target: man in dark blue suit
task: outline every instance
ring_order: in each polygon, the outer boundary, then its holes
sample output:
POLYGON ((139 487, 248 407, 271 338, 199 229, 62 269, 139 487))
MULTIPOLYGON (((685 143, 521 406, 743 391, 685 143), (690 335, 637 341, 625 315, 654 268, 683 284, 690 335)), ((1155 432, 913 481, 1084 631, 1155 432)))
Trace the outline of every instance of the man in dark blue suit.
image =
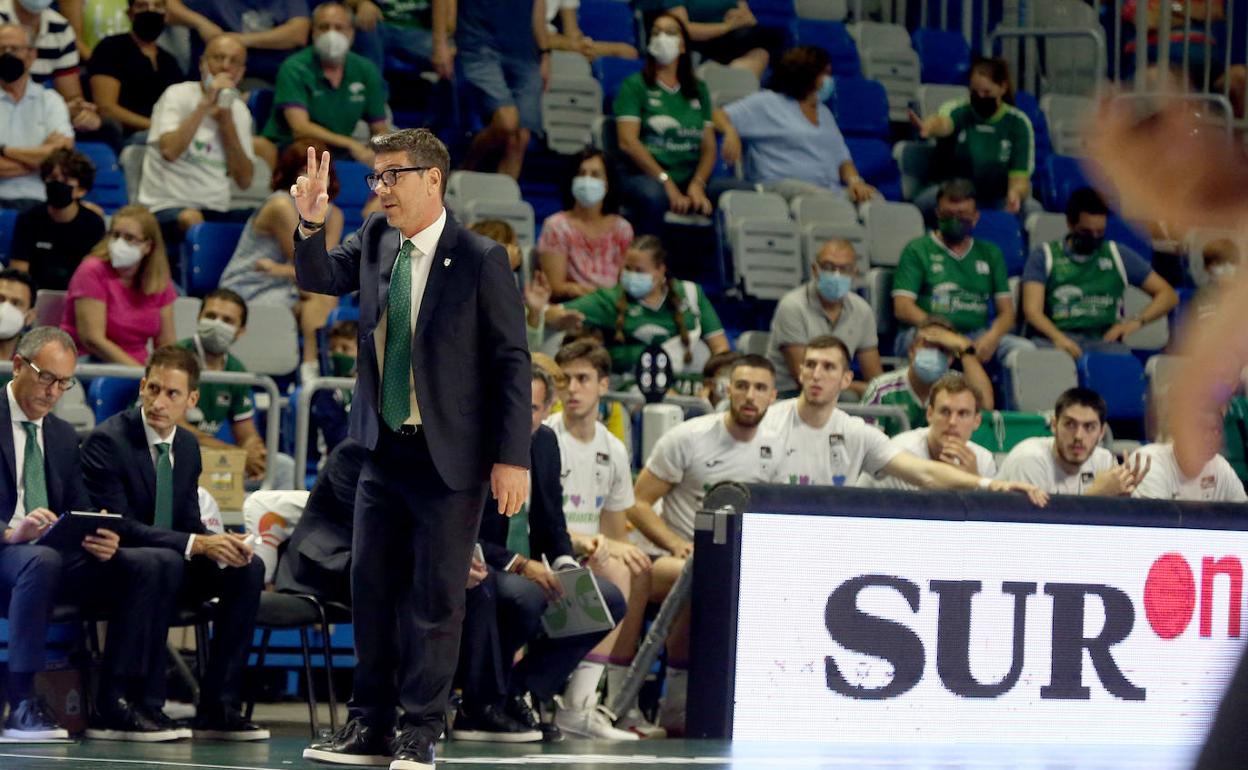
MULTIPOLYGON (((127 541, 168 550, 179 556, 172 585, 179 588, 182 601, 193 607, 216 597, 208 669, 203 677, 199 709, 194 728, 194 737, 238 741, 268 739, 269 731, 248 722, 239 711, 241 679, 246 667, 264 576, 264 565, 243 535, 209 533, 201 521, 198 503, 198 481, 202 467, 199 444, 191 432, 177 426, 198 399, 199 363, 195 355, 187 349, 169 346, 153 351, 139 386, 141 407, 119 413, 99 424, 82 444, 83 468, 87 490, 98 507, 126 515, 123 536, 127 541)), ((163 702, 164 670, 151 672, 147 696, 163 702)))
POLYGON ((179 568, 177 556, 158 549, 120 547, 119 534, 103 528, 83 540, 80 548, 61 550, 35 542, 61 513, 92 510, 83 482, 76 432, 71 425, 50 413, 62 394, 74 385, 77 352, 71 337, 56 327, 38 327, 22 337, 13 359, 14 374, 0 405, 0 516, 6 521, 0 551, 0 598, 9 621, 10 635, 6 690, 11 709, 4 726, 4 738, 33 740, 68 737, 43 702, 34 695, 33 676, 44 667, 46 625, 55 599, 107 611, 108 629, 97 707, 91 717, 91 732, 106 732, 108 738, 150 742, 176 739, 183 736, 160 712, 160 702, 149 707, 140 699, 148 673, 154 669, 163 673, 168 621, 160 616, 172 609, 175 593, 169 582, 179 568))
POLYGON ((416 128, 373 137, 374 173, 367 178, 385 214, 371 216, 357 233, 327 253, 323 232, 328 203, 328 152, 319 161, 310 147, 307 172, 291 189, 301 218, 294 245, 297 280, 303 290, 335 295, 360 291, 358 382, 350 416, 351 436, 370 451, 363 464, 356 501, 351 582, 357 658, 349 721, 337 735, 304 751, 305 758, 348 764, 389 759, 392 770, 425 770, 434 764, 434 744, 442 730, 464 611, 464 584, 489 482, 501 514, 514 515, 524 501, 529 453, 530 367, 521 301, 503 247, 462 227, 442 206, 450 160, 446 148, 430 131, 416 128), (385 745, 398 707, 401 713, 392 747, 385 745))

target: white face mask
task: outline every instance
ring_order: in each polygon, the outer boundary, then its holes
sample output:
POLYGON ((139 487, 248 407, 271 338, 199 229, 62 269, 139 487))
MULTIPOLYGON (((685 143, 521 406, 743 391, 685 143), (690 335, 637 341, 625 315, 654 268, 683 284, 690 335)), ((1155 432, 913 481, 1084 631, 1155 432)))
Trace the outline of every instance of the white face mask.
POLYGON ((351 46, 351 42, 345 33, 337 30, 328 30, 317 37, 314 41, 314 46, 319 57, 323 60, 333 62, 340 62, 344 60, 351 46))
POLYGON ((681 39, 679 35, 667 33, 657 33, 651 37, 646 51, 661 65, 667 65, 676 60, 680 55, 681 39))
POLYGON ((111 263, 116 270, 124 270, 138 264, 143 259, 143 252, 139 246, 131 244, 119 237, 115 237, 107 244, 111 263))
POLYGON ((0 340, 9 340, 15 337, 25 325, 25 316, 21 310, 9 302, 0 302, 0 340))

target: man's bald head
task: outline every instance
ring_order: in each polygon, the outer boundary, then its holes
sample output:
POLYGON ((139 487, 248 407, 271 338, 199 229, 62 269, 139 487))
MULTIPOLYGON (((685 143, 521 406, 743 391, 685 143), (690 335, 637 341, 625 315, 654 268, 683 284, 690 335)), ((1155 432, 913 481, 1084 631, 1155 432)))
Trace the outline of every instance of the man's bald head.
POLYGON ((241 81, 246 68, 247 49, 238 36, 233 34, 222 34, 212 39, 206 47, 201 60, 202 70, 209 75, 214 76, 221 74, 229 75, 236 85, 241 81))

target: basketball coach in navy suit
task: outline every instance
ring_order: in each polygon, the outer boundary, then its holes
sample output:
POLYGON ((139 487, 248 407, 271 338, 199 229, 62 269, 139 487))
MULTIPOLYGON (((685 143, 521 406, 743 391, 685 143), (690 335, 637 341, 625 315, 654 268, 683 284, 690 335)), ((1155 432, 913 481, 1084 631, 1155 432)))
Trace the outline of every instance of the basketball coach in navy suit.
POLYGON ((530 370, 521 300, 503 247, 464 228, 443 207, 450 155, 440 139, 424 128, 373 137, 374 171, 367 179, 385 215, 371 215, 358 232, 328 253, 324 241, 329 159, 309 149, 308 169, 291 189, 301 220, 296 234, 295 262, 298 285, 309 292, 337 295, 360 291, 358 378, 350 419, 350 436, 367 448, 355 505, 351 578, 357 662, 349 721, 336 735, 305 750, 305 758, 344 764, 388 761, 391 770, 431 769, 455 668, 465 603, 465 584, 487 492, 493 492, 499 514, 514 515, 526 498, 530 448, 530 370))

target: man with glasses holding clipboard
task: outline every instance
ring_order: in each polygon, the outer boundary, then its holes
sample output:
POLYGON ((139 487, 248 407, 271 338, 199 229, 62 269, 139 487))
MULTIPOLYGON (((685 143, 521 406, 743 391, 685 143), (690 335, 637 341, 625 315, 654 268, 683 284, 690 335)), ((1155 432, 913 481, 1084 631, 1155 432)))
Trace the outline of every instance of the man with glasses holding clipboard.
POLYGON ((0 596, 7 596, 6 612, 11 632, 6 690, 10 707, 3 733, 6 739, 45 740, 69 737, 43 700, 35 695, 33 678, 44 667, 45 633, 54 600, 108 607, 108 630, 96 709, 91 718, 92 731, 106 731, 112 739, 149 742, 180 739, 184 734, 142 703, 142 685, 151 666, 164 667, 165 637, 174 596, 168 575, 178 567, 179 554, 154 548, 121 548, 119 534, 104 526, 83 538, 80 548, 59 549, 38 542, 63 513, 90 510, 90 501, 83 481, 76 433, 73 426, 50 413, 64 393, 77 385, 74 376, 78 352, 70 336, 56 327, 37 327, 23 337, 13 358, 14 374, 0 401, 0 419, 11 428, 0 433, 0 516, 7 522, 0 548, 0 596))
POLYGON ((310 147, 307 171, 290 190, 301 219, 295 242, 296 275, 301 289, 324 294, 360 293, 358 381, 350 417, 350 435, 367 449, 356 498, 351 582, 357 658, 349 722, 336 735, 305 750, 304 757, 337 764, 389 763, 391 770, 431 769, 456 664, 465 600, 464 586, 487 490, 493 492, 500 514, 515 515, 527 495, 526 473, 530 460, 530 366, 521 300, 503 247, 462 227, 442 206, 450 160, 446 147, 427 129, 413 129, 373 137, 374 171, 367 180, 383 209, 337 248, 327 251, 322 231, 328 206, 328 152, 319 159, 310 147))

